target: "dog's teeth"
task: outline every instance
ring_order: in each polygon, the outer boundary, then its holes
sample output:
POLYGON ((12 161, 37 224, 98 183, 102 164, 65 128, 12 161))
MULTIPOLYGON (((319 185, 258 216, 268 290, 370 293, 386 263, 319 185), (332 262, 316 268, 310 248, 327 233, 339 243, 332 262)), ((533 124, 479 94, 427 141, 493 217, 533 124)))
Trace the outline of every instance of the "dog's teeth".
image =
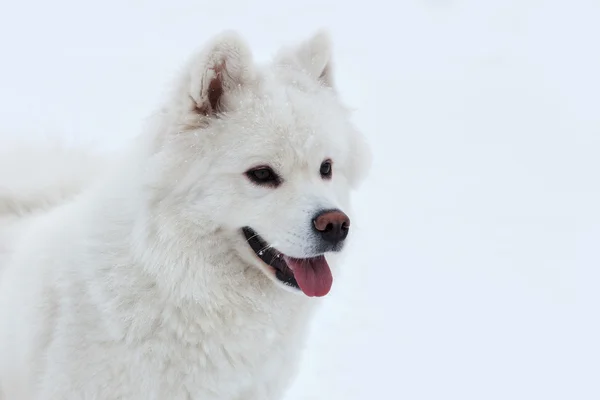
POLYGON ((258 254, 262 256, 263 255, 263 251, 259 251, 259 253, 258 254))

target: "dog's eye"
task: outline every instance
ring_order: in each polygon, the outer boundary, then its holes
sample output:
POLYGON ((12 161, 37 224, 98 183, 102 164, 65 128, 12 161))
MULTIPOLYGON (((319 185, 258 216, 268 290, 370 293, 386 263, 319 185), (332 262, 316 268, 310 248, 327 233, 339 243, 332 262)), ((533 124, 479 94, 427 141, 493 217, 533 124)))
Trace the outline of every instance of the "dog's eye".
POLYGON ((281 178, 269 167, 257 167, 259 168, 252 169, 246 172, 246 174, 250 180, 256 184, 261 185, 266 185, 276 187, 281 183, 281 178))
POLYGON ((321 177, 327 179, 331 178, 332 174, 332 163, 330 160, 326 160, 321 164, 320 171, 321 177))

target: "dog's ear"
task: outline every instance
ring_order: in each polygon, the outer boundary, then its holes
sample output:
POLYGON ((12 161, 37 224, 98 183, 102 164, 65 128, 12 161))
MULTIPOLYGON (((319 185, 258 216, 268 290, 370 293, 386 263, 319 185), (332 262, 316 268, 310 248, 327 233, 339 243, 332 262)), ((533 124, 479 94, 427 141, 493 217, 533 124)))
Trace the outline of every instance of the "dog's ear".
POLYGON ((226 31, 215 37, 200 54, 196 59, 192 60, 189 70, 191 75, 189 82, 189 96, 193 102, 193 109, 198 113, 209 116, 228 110, 227 98, 229 94, 253 80, 254 72, 252 57, 249 47, 237 33, 230 31, 226 31))
POLYGON ((310 38, 294 48, 286 48, 281 51, 279 55, 278 62, 282 64, 294 64, 299 67, 307 73, 313 78, 330 87, 334 86, 332 67, 332 42, 329 33, 324 30, 319 30, 310 38))

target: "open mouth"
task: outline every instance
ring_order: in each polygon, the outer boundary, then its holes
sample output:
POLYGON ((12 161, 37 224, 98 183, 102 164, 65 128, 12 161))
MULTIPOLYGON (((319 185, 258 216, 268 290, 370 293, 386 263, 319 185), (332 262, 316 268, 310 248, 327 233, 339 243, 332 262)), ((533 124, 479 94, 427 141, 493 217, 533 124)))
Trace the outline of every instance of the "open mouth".
POLYGON ((288 286, 298 289, 308 296, 322 297, 329 293, 333 280, 330 268, 323 254, 315 257, 299 259, 287 256, 270 245, 251 228, 245 226, 242 230, 248 243, 258 258, 271 268, 277 280, 288 286))

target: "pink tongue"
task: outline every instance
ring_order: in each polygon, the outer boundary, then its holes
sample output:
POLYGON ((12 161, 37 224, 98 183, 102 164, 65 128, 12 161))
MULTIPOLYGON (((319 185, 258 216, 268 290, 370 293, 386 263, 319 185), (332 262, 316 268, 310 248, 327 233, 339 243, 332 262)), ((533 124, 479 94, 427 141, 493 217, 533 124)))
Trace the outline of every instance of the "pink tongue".
POLYGON ((285 257, 286 263, 293 272, 295 278, 302 291, 308 296, 312 297, 314 296, 321 297, 327 295, 331 288, 333 280, 332 274, 329 266, 324 256, 313 257, 315 258, 303 259, 297 259, 285 257))

